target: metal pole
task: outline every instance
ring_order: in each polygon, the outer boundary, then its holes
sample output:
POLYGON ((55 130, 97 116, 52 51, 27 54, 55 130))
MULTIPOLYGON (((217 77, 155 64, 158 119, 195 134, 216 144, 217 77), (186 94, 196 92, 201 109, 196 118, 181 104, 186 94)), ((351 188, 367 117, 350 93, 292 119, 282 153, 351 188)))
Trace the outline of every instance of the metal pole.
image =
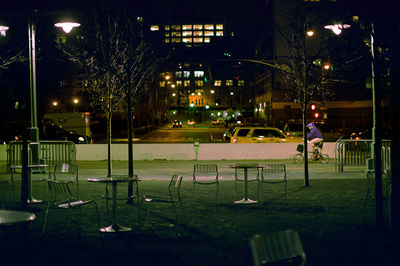
POLYGON ((305 12, 304 15, 304 29, 303 33, 304 39, 304 77, 303 100, 303 104, 302 108, 303 114, 303 130, 304 162, 304 183, 305 187, 309 187, 310 185, 309 179, 308 162, 308 152, 306 128, 307 118, 308 93, 308 70, 307 49, 308 49, 307 44, 307 37, 306 33, 307 29, 307 16, 305 12))
POLYGON ((380 128, 377 128, 377 117, 380 118, 380 107, 381 99, 379 91, 376 90, 375 85, 375 76, 374 63, 375 59, 374 52, 374 24, 371 24, 371 85, 372 89, 373 111, 373 120, 372 139, 371 156, 374 164, 375 174, 375 187, 376 209, 376 224, 377 228, 383 230, 384 224, 383 202, 382 181, 381 149, 381 139, 380 128))
POLYGON ((30 135, 31 141, 30 145, 32 153, 32 164, 40 164, 40 150, 39 135, 39 131, 37 121, 37 109, 36 86, 36 76, 35 53, 35 24, 32 18, 28 23, 29 50, 29 54, 30 86, 30 98, 31 118, 31 122, 30 135))

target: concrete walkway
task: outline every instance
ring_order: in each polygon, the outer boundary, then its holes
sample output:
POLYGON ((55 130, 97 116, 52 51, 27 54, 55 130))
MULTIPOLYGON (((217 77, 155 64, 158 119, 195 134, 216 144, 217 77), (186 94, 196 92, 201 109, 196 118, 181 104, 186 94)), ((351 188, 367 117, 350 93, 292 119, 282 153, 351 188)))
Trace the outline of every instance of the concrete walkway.
MULTIPOLYGON (((216 163, 218 166, 219 176, 221 180, 232 180, 234 177, 234 170, 227 167, 238 162, 243 163, 248 162, 261 164, 282 163, 286 165, 288 179, 304 179, 304 164, 294 164, 291 160, 279 160, 239 161, 221 160, 217 161, 191 160, 156 160, 152 161, 134 161, 133 164, 134 173, 144 180, 165 179, 170 179, 171 175, 175 173, 182 175, 186 179, 192 179, 193 165, 199 163, 216 163)), ((335 171, 335 164, 333 160, 327 164, 322 164, 318 162, 309 161, 309 176, 310 180, 317 179, 361 179, 365 178, 365 165, 344 167, 344 173, 339 173, 335 171)), ((107 161, 78 161, 79 169, 79 179, 85 179, 91 177, 96 177, 107 176, 107 161)), ((112 174, 128 174, 128 161, 113 161, 112 166, 112 174)))

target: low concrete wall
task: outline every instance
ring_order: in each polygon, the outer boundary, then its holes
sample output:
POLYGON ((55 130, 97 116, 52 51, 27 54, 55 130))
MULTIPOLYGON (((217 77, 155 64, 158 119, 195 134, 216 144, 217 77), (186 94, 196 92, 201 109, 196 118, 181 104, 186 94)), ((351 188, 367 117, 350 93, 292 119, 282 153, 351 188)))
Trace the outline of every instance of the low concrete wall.
MULTIPOLYGON (((297 143, 269 143, 247 144, 213 143, 200 143, 197 149, 194 144, 134 144, 133 149, 134 160, 196 160, 246 160, 277 159, 291 159, 296 152, 297 143)), ((77 154, 77 160, 94 161, 103 160, 107 160, 107 144, 76 144, 77 154)), ((128 153, 127 144, 112 144, 112 160, 128 160, 128 153)), ((335 142, 324 143, 323 152, 328 154, 332 160, 335 155, 335 142)), ((0 161, 6 161, 6 145, 0 145, 0 161)))

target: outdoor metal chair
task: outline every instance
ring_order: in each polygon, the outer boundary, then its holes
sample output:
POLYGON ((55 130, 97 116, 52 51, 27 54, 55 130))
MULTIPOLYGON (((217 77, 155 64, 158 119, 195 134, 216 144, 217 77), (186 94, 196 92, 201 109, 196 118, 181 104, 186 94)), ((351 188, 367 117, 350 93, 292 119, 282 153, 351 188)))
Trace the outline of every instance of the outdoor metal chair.
POLYGON ((196 184, 201 185, 211 185, 216 184, 216 194, 217 204, 219 204, 219 186, 218 173, 218 169, 217 164, 196 164, 194 165, 193 176, 193 190, 194 200, 196 197, 196 193, 195 186, 196 184))
POLYGON ((285 230, 287 231, 278 232, 263 236, 257 234, 250 239, 250 245, 253 257, 253 261, 255 266, 266 265, 285 265, 290 263, 290 265, 305 265, 306 259, 306 255, 303 249, 299 236, 297 232, 293 230, 285 230))
POLYGON ((5 166, 0 166, 0 178, 1 176, 0 184, 6 184, 11 183, 11 186, 13 198, 15 201, 15 188, 14 181, 13 177, 11 173, 7 171, 7 167, 5 166))
MULTIPOLYGON (((49 196, 47 203, 43 225, 42 233, 46 232, 45 231, 50 208, 63 210, 70 209, 77 209, 83 206, 94 203, 97 219, 97 223, 99 226, 98 212, 97 203, 93 200, 82 200, 73 198, 71 189, 69 185, 73 183, 72 181, 60 181, 48 179, 46 181, 48 186, 49 196)), ((79 214, 77 214, 77 218, 79 221, 79 214)))
POLYGON ((76 197, 79 198, 79 187, 78 168, 78 164, 60 163, 55 165, 53 173, 53 180, 66 181, 71 181, 75 183, 76 187, 76 197))
MULTIPOLYGON (((248 176, 247 178, 247 182, 257 182, 257 191, 258 195, 257 196, 257 200, 261 199, 260 198, 260 180, 262 169, 260 168, 248 168, 247 171, 248 176)), ((235 168, 235 190, 234 195, 236 200, 236 197, 238 188, 237 187, 239 182, 244 182, 244 169, 242 168, 235 168)))
POLYGON ((367 190, 364 202, 363 210, 364 210, 365 212, 369 197, 370 198, 374 198, 375 177, 375 173, 373 170, 369 170, 367 171, 366 171, 367 189, 367 190), (371 196, 371 192, 372 190, 373 194, 371 196))
POLYGON ((146 225, 149 221, 150 207, 154 202, 159 203, 165 203, 173 205, 176 220, 178 220, 178 214, 176 208, 176 204, 179 204, 180 207, 185 221, 186 219, 185 214, 181 197, 180 192, 181 184, 183 179, 182 176, 174 174, 171 178, 170 182, 168 186, 168 195, 162 197, 158 196, 144 195, 143 198, 143 202, 147 203, 147 208, 146 225))
POLYGON ((264 192, 263 184, 265 183, 270 184, 278 184, 282 183, 284 184, 285 194, 285 200, 287 200, 287 182, 286 169, 285 164, 266 164, 263 169, 262 172, 261 176, 260 193, 260 202, 263 202, 264 192))

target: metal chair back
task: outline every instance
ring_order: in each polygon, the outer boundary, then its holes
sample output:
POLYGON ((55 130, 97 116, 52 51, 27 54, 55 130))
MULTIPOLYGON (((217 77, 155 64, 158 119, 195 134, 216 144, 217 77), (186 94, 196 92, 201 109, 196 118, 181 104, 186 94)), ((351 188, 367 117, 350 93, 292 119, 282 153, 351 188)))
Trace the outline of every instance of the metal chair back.
POLYGON ((285 164, 266 164, 262 170, 261 181, 260 189, 261 199, 259 200, 263 201, 263 185, 264 183, 271 184, 275 184, 284 183, 285 193, 285 200, 287 200, 287 175, 286 168, 285 164))
POLYGON ((306 259, 306 255, 303 249, 299 236, 297 232, 293 230, 287 230, 285 231, 279 232, 271 234, 264 236, 264 237, 258 234, 250 239, 250 245, 252 252, 254 264, 255 266, 266 265, 284 265, 280 263, 290 262, 290 265, 305 265, 306 259))
POLYGON ((196 193, 195 186, 196 184, 203 185, 207 185, 216 184, 217 187, 216 192, 217 203, 219 203, 219 187, 218 172, 218 168, 217 164, 195 164, 193 170, 193 194, 195 199, 196 197, 196 193))

